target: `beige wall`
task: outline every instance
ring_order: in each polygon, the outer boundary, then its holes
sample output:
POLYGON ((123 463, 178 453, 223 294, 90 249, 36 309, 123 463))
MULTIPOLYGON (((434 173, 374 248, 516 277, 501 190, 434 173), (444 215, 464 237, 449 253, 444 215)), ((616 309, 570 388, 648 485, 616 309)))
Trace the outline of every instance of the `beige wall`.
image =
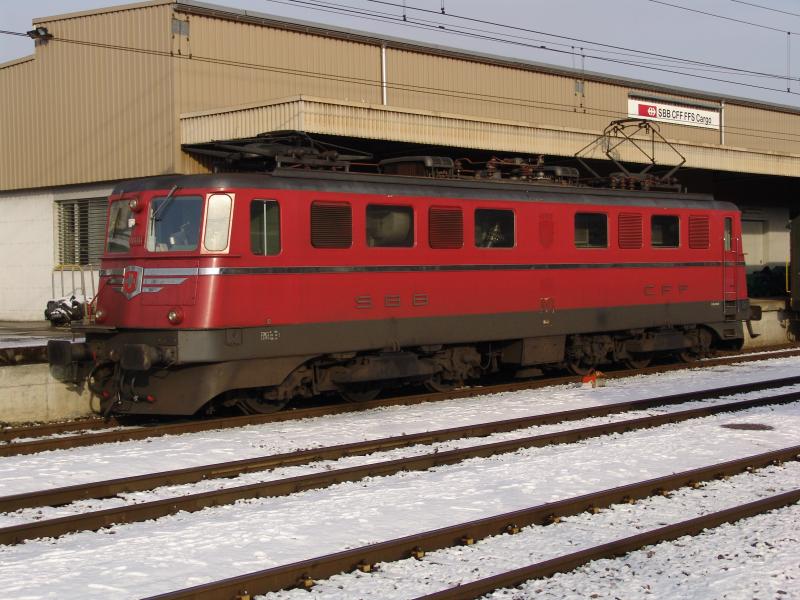
MULTIPOLYGON (((35 60, 0 69, 0 133, 0 189, 18 189, 136 177, 173 171, 174 121, 171 58, 50 40, 36 45, 35 60)), ((169 52, 171 5, 140 8, 43 23, 56 37, 169 52)))
POLYGON ((178 82, 177 109, 180 114, 304 94, 368 103, 380 102, 380 50, 374 46, 294 32, 200 16, 179 14, 178 18, 189 20, 189 40, 183 39, 183 56, 191 52, 192 60, 180 60, 175 63, 178 82), (207 62, 207 58, 231 63, 207 62))
MULTIPOLYGON (((372 108, 381 104, 381 41, 353 34, 336 34, 306 27, 287 28, 252 17, 210 15, 206 9, 162 1, 41 21, 56 37, 143 49, 146 53, 94 47, 55 40, 37 46, 34 60, 0 67, 0 191, 110 180, 175 172, 197 172, 204 168, 180 150, 180 115, 252 103, 265 105, 282 98, 306 96, 372 108), (173 32, 173 19, 188 21, 188 35, 173 32)), ((455 117, 446 126, 485 120, 480 147, 501 149, 505 142, 491 138, 492 123, 506 122, 543 132, 530 139, 529 151, 570 155, 582 146, 569 143, 599 134, 611 120, 625 116, 629 92, 680 99, 668 90, 641 89, 604 80, 586 80, 583 93, 577 92, 573 74, 537 71, 514 63, 500 64, 437 51, 428 54, 390 40, 387 50, 388 104, 398 119, 387 123, 385 114, 372 113, 371 120, 386 127, 373 137, 431 143, 415 136, 420 123, 441 112, 455 117)), ((800 114, 727 102, 725 109, 725 149, 720 146, 720 131, 662 124, 662 134, 701 158, 692 167, 800 176, 800 140, 800 114), (744 159, 730 148, 753 153, 744 159)), ((320 128, 341 135, 356 135, 365 128, 348 129, 348 120, 331 121, 320 128)), ((454 141, 470 135, 470 129, 451 136, 454 141)), ((682 97, 710 105, 710 99, 682 97)), ((293 116, 284 120, 287 126, 296 122, 293 116)))

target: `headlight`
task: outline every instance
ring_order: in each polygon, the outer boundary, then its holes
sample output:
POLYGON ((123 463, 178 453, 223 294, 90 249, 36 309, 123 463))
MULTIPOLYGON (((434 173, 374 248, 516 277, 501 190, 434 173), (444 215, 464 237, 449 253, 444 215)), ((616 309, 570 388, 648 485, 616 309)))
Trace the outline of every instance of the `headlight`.
POLYGON ((107 313, 106 312, 103 308, 99 307, 98 307, 95 312, 95 320, 97 323, 101 323, 105 321, 107 317, 107 313))
POLYGON ((139 212, 143 208, 143 204, 139 198, 132 198, 129 202, 129 207, 131 211, 135 213, 139 212))
POLYGON ((172 308, 167 314, 167 319, 171 324, 176 325, 183 321, 183 311, 179 308, 172 308))

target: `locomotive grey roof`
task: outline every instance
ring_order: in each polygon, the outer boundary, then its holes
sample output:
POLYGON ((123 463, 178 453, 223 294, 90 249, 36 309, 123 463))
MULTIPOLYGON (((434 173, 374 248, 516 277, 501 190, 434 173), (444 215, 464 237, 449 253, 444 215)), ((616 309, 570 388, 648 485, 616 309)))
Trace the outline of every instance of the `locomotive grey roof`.
POLYGON ((652 192, 547 184, 537 184, 529 182, 421 178, 417 177, 353 173, 335 173, 320 171, 300 171, 287 169, 273 173, 222 173, 206 175, 160 176, 122 182, 115 187, 113 195, 150 190, 168 190, 177 184, 180 188, 211 188, 219 190, 242 188, 339 192, 358 194, 378 194, 409 197, 431 197, 493 201, 500 200, 510 201, 585 204, 602 203, 612 205, 671 208, 698 208, 731 211, 739 211, 732 203, 716 201, 711 195, 668 192, 652 192))

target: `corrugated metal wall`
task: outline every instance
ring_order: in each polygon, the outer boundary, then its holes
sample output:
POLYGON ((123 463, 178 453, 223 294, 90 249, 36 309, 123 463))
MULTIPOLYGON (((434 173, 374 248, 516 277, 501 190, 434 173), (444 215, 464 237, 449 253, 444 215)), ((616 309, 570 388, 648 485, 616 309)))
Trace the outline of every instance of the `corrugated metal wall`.
MULTIPOLYGON (((52 40, 36 47, 35 60, 0 70, 0 131, 10 133, 0 136, 1 171, 0 189, 29 188, 152 175, 173 170, 176 120, 172 100, 173 93, 171 59, 165 56, 102 48, 63 41, 52 40)), ((170 19, 173 6, 161 5, 101 14, 90 14, 68 19, 41 23, 59 38, 166 52, 170 50, 170 19)))
MULTIPOLYGON (((524 69, 431 55, 404 50, 389 50, 388 55, 389 103, 396 106, 524 122, 551 127, 563 127, 575 130, 600 132, 613 120, 627 117, 627 100, 629 93, 652 97, 655 92, 524 69)), ((670 139, 692 143, 718 144, 719 131, 661 123, 661 133, 670 139)), ((709 102, 671 94, 670 99, 705 104, 709 102)))
POLYGON ((770 111, 728 103, 725 108, 725 145, 751 149, 761 149, 779 153, 800 154, 800 115, 776 111, 770 111))
POLYGON ((196 15, 176 14, 177 18, 189 21, 189 37, 181 36, 182 56, 191 53, 191 60, 181 60, 176 62, 178 83, 177 110, 182 113, 234 106, 304 94, 368 103, 380 103, 380 48, 370 45, 196 15))

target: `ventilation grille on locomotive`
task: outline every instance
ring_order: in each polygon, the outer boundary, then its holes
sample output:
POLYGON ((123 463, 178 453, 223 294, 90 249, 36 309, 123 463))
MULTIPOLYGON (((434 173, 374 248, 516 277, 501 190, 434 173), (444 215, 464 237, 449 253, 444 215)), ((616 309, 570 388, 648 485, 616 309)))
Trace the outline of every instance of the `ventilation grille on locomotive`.
POLYGON ((348 203, 314 202, 311 206, 311 244, 316 248, 349 248, 352 244, 352 212, 351 207, 348 203))
POLYGON ((709 225, 709 220, 708 216, 702 215, 690 215, 688 220, 689 238, 689 247, 693 249, 708 249, 710 244, 709 225))
POLYGON ((641 249, 643 245, 642 234, 642 215, 638 213, 620 213, 618 219, 618 244, 620 249, 641 249))
POLYGON ((461 208, 447 207, 431 207, 429 211, 429 239, 430 247, 434 249, 458 249, 463 247, 463 214, 461 208))

